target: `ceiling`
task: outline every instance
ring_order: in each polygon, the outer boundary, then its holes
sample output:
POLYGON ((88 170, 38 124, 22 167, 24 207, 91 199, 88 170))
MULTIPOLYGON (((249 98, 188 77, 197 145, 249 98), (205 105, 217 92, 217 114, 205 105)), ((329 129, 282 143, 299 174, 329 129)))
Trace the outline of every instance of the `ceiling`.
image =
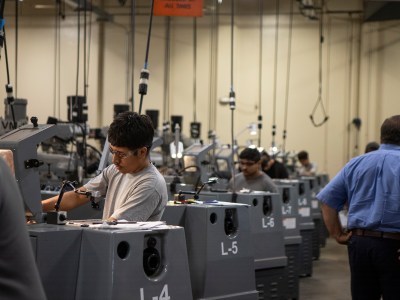
MULTIPOLYGON (((149 15, 151 8, 152 0, 18 0, 3 0, 5 4, 4 16, 15 16, 16 6, 18 6, 19 16, 50 16, 54 15, 59 11, 63 14, 67 15, 76 14, 78 7, 94 11, 99 19, 111 20, 117 16, 130 16, 132 12, 132 3, 134 3, 134 9, 135 15, 149 15)), ((332 14, 342 13, 346 14, 351 13, 364 13, 364 17, 365 21, 375 21, 400 19, 400 0, 383 1, 371 0, 294 0, 295 4, 294 8, 296 13, 302 12, 300 8, 314 7, 318 9, 321 5, 321 1, 324 1, 325 11, 332 14)), ((232 11, 232 1, 234 1, 234 12, 238 15, 258 15, 262 4, 262 8, 265 13, 276 13, 276 5, 277 1, 268 0, 233 0, 203 0, 203 12, 205 16, 216 12, 221 15, 230 15, 232 11)), ((280 13, 285 13, 289 12, 289 0, 281 1, 279 7, 280 13)))
MULTIPOLYGON (((5 0, 5 9, 4 14, 10 16, 15 15, 17 2, 20 16, 35 16, 54 15, 56 11, 61 10, 65 15, 76 13, 78 7, 90 9, 91 5, 98 16, 108 18, 121 15, 130 15, 132 11, 132 3, 134 3, 135 15, 149 15, 151 8, 152 0, 18 0, 5 0)), ((217 5, 217 10, 218 14, 231 14, 232 9, 231 5, 233 1, 235 14, 250 14, 259 15, 260 7, 260 0, 207 0, 203 0, 203 12, 205 15, 214 13, 217 5)), ((330 12, 348 12, 355 11, 360 12, 362 9, 362 0, 325 0, 326 10, 330 12)), ((270 0, 264 0, 262 3, 264 12, 276 13, 276 1, 270 0)), ((295 9, 299 9, 301 3, 312 6, 319 7, 322 0, 296 0, 295 9)), ((283 13, 288 12, 290 2, 281 0, 279 10, 283 13)))

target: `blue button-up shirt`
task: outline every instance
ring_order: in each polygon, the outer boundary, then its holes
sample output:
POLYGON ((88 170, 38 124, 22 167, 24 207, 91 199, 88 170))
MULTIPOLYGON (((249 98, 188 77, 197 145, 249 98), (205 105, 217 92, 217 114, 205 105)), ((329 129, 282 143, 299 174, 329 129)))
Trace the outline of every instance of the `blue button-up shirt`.
POLYGON ((346 202, 348 202, 348 229, 358 228, 369 229, 391 232, 400 231, 400 146, 388 144, 382 144, 378 150, 353 158, 332 180, 317 196, 319 200, 338 211, 342 209, 346 202))

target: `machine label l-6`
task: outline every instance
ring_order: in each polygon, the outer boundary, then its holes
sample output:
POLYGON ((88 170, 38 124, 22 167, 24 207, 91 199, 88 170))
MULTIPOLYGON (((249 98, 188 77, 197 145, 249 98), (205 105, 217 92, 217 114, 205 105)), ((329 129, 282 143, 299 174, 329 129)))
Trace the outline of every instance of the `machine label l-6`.
MULTIPOLYGON (((153 300, 169 300, 172 298, 169 296, 168 289, 168 284, 165 284, 159 296, 154 296, 150 299, 153 300)), ((142 288, 140 288, 140 300, 145 300, 144 289, 142 288)))
POLYGON ((221 242, 221 251, 222 255, 229 255, 229 253, 236 254, 238 253, 238 250, 237 241, 232 241, 232 245, 229 247, 230 246, 225 247, 224 244, 224 242, 221 242))
POLYGON ((307 203, 307 198, 305 197, 303 198, 299 198, 298 201, 298 205, 301 206, 307 206, 308 202, 307 203))
POLYGON ((275 225, 274 218, 272 217, 266 217, 262 218, 262 227, 265 228, 270 228, 268 227, 273 228, 275 225))

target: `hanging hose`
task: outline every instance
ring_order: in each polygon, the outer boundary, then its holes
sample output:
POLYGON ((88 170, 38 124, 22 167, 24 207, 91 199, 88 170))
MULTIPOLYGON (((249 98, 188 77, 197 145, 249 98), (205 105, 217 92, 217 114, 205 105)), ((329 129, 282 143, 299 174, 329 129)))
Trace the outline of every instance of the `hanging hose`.
POLYGON ((10 83, 10 76, 8 60, 7 44, 6 39, 6 34, 5 27, 3 27, 3 31, 4 39, 3 37, 4 42, 5 58, 6 62, 6 66, 7 80, 6 89, 8 105, 10 106, 12 115, 13 123, 13 128, 15 129, 17 126, 14 109, 13 103, 14 101, 13 93, 13 89, 10 83))
POLYGON ((131 76, 131 85, 130 83, 131 91, 131 102, 132 112, 133 110, 135 101, 134 100, 134 62, 135 53, 134 49, 135 31, 135 9, 136 1, 132 0, 131 7, 131 34, 130 41, 129 45, 131 50, 131 72, 130 70, 131 76))
POLYGON ((229 104, 231 112, 231 143, 232 147, 231 156, 232 165, 231 163, 232 185, 233 193, 235 193, 235 154, 236 148, 235 150, 234 127, 234 111, 236 107, 236 102, 233 82, 234 62, 234 1, 232 0, 231 3, 231 84, 229 96, 229 104))
POLYGON ((150 15, 150 19, 148 33, 147 40, 146 53, 145 58, 144 67, 141 71, 139 87, 139 94, 141 95, 140 99, 139 108, 139 114, 141 114, 142 108, 143 98, 147 93, 148 84, 149 76, 148 64, 148 60, 150 45, 150 39, 151 35, 152 23, 154 7, 154 0, 152 0, 150 15))
POLYGON ((163 120, 164 118, 163 129, 164 134, 168 131, 169 127, 169 113, 170 109, 169 104, 170 106, 169 99, 169 81, 170 75, 169 77, 170 63, 170 26, 171 28, 170 21, 171 19, 168 15, 167 19, 166 34, 165 32, 166 37, 165 56, 164 80, 164 90, 163 109, 164 113, 163 120))
POLYGON ((19 35, 19 2, 21 1, 15 1, 15 77, 14 86, 15 98, 18 98, 18 55, 19 35))
POLYGON ((197 82, 196 78, 197 68, 197 22, 196 17, 194 17, 193 24, 193 73, 193 119, 193 123, 197 121, 196 109, 197 97, 197 86, 196 82, 197 82))
POLYGON ((263 0, 259 0, 260 22, 260 31, 259 29, 260 36, 259 41, 260 39, 259 50, 259 62, 260 60, 259 67, 259 106, 258 125, 258 147, 261 147, 261 143, 262 123, 262 73, 263 57, 262 53, 263 47, 263 10, 264 12, 263 5, 263 0))
POLYGON ((278 53, 279 31, 279 0, 276 0, 276 13, 275 34, 275 56, 274 77, 274 81, 273 102, 273 111, 272 140, 271 145, 273 149, 275 147, 276 125, 276 113, 277 91, 277 75, 278 57, 278 53))
POLYGON ((293 18, 293 1, 290 1, 290 15, 289 24, 288 45, 287 64, 286 83, 285 104, 284 118, 283 141, 282 147, 283 157, 283 162, 285 165, 287 161, 286 152, 286 147, 287 129, 287 125, 288 107, 290 79, 291 65, 291 46, 292 40, 293 18))
POLYGON ((321 126, 328 121, 329 118, 326 113, 325 110, 322 99, 322 47, 324 42, 323 29, 323 4, 322 2, 321 8, 321 12, 319 22, 319 38, 320 36, 319 43, 319 84, 318 97, 316 103, 310 116, 311 121, 314 126, 315 127, 319 127, 321 126), (322 110, 323 116, 324 116, 322 121, 318 123, 317 124, 314 120, 314 115, 319 105, 320 105, 322 110))
POLYGON ((56 1, 55 20, 55 35, 54 42, 55 40, 54 47, 54 80, 53 103, 53 116, 60 118, 60 76, 61 62, 60 58, 61 44, 61 37, 60 30, 61 28, 60 23, 60 19, 66 17, 63 13, 62 8, 60 1, 56 1), (56 110, 57 106, 58 102, 58 114, 56 110))

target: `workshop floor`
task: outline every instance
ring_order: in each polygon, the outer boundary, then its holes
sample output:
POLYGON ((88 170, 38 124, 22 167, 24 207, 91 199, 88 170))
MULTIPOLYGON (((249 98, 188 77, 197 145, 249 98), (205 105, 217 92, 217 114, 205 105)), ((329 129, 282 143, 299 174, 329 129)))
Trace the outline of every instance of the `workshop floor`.
POLYGON ((347 247, 336 243, 332 238, 328 238, 325 247, 321 248, 320 256, 318 260, 313 260, 313 275, 310 277, 304 277, 299 279, 300 290, 299 294, 301 300, 351 300, 350 287, 350 273, 348 264, 347 247))

